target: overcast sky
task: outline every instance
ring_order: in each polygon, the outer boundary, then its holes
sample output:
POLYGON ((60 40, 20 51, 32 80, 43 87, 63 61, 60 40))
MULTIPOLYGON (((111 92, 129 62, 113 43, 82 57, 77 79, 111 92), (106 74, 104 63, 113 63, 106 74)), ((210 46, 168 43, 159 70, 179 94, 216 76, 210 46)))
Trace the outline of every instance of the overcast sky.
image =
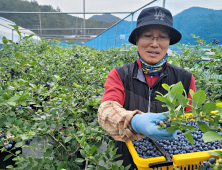
MULTIPOLYGON (((85 11, 88 12, 132 12, 147 4, 153 0, 85 0, 85 11)), ((214 9, 222 9, 222 0, 165 0, 165 7, 170 10, 173 15, 173 16, 179 13, 184 10, 194 6, 209 8, 214 9)), ((41 5, 50 5, 52 6, 56 9, 58 7, 60 8, 62 12, 83 12, 83 0, 35 0, 41 5)), ((152 4, 150 5, 153 6, 163 6, 163 0, 158 0, 152 4)), ((121 18, 125 17, 128 14, 113 14, 121 18)), ((89 15, 85 15, 86 19, 92 16, 93 15, 87 14, 89 15)), ((79 17, 83 17, 83 15, 78 15, 79 17)))

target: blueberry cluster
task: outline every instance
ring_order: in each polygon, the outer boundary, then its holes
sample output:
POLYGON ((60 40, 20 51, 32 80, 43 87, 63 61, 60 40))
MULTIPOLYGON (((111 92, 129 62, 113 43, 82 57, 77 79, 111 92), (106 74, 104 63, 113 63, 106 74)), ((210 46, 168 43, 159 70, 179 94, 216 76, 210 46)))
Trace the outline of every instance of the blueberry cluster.
POLYGON ((166 128, 171 126, 171 122, 169 121, 167 120, 169 119, 165 119, 162 121, 156 121, 156 125, 158 125, 157 128, 159 129, 164 128, 162 129, 166 129, 166 128))
POLYGON ((58 136, 58 130, 55 131, 55 136, 58 136))
POLYGON ((157 157, 161 156, 161 154, 157 149, 151 142, 148 137, 144 137, 144 138, 138 141, 132 141, 133 145, 135 148, 138 154, 141 158, 148 158, 157 157))
POLYGON ((12 133, 8 133, 7 135, 5 135, 5 131, 2 127, 1 129, 0 136, 0 140, 2 138, 4 143, 5 149, 9 149, 12 148, 12 144, 15 142, 11 139, 15 137, 12 135, 10 134, 12 133))
MULTIPOLYGON (((180 154, 196 152, 212 150, 218 149, 222 149, 222 144, 218 141, 214 141, 209 143, 205 143, 202 138, 203 132, 199 129, 196 130, 191 132, 194 139, 194 141, 193 145, 189 143, 183 132, 179 130, 177 131, 177 135, 175 139, 170 141, 168 140, 161 140, 157 141, 162 148, 172 157, 173 155, 180 154)), ((149 138, 145 137, 144 138, 138 141, 132 141, 133 144, 138 154, 141 158, 148 158, 161 156, 161 155, 157 149, 149 140, 149 138)), ((197 127, 197 123, 194 121, 189 121, 183 125, 197 127)), ((209 122, 201 121, 207 124, 209 126, 209 122)), ((222 132, 217 132, 221 135, 222 135, 222 132)))
POLYGON ((54 145, 55 143, 53 141, 49 140, 48 143, 54 145))
POLYGON ((7 140, 4 140, 4 145, 6 149, 8 149, 12 148, 12 143, 13 145, 14 141, 10 141, 8 144, 7 140))
MULTIPOLYGON (((10 73, 12 79, 14 76, 18 76, 18 72, 15 72, 13 68, 10 68, 12 69, 6 71, 9 73, 10 73)), ((5 76, 7 77, 7 73, 5 76)), ((8 67, 6 68, 8 69, 8 67)))
POLYGON ((26 141, 25 144, 26 145, 30 145, 30 142, 33 140, 31 139, 30 139, 26 141))
POLYGON ((203 161, 204 168, 205 166, 207 170, 212 170, 212 168, 215 169, 219 169, 217 168, 221 169, 222 167, 222 159, 218 159, 217 161, 214 157, 211 157, 208 161, 204 162, 203 161))
POLYGON ((21 105, 14 110, 18 111, 16 110, 22 110, 22 106, 21 105))
POLYGON ((219 41, 214 38, 213 41, 213 43, 217 45, 218 43, 219 45, 219 41))

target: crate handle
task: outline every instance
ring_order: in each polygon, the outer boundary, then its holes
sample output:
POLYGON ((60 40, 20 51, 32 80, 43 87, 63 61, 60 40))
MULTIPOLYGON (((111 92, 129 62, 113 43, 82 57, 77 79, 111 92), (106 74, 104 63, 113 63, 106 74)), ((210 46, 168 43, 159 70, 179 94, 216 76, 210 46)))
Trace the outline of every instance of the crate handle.
POLYGON ((165 161, 153 163, 150 163, 149 166, 151 168, 166 166, 174 165, 173 164, 173 162, 170 156, 157 142, 150 139, 150 140, 156 147, 161 153, 165 158, 167 160, 165 161))
POLYGON ((149 168, 155 168, 164 166, 168 166, 173 165, 173 161, 163 161, 161 162, 151 163, 149 164, 149 168))

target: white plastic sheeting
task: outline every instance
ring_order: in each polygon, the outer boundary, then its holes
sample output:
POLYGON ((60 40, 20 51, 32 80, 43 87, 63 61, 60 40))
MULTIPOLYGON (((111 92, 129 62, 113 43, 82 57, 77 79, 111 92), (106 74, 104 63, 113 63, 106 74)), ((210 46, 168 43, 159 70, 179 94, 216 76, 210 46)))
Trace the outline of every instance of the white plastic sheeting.
MULTIPOLYGON (((4 35, 7 39, 12 40, 16 43, 19 42, 20 38, 16 31, 12 29, 15 29, 11 26, 9 25, 16 25, 15 23, 2 17, 0 17, 0 44, 2 44, 2 38, 4 35)), ((36 34, 35 33, 29 30, 19 30, 21 33, 22 37, 27 36, 32 34, 36 34)), ((39 39, 39 37, 35 35, 35 36, 32 37, 35 42, 37 42, 39 39)), ((25 28, 19 27, 19 29, 23 29, 25 28)))

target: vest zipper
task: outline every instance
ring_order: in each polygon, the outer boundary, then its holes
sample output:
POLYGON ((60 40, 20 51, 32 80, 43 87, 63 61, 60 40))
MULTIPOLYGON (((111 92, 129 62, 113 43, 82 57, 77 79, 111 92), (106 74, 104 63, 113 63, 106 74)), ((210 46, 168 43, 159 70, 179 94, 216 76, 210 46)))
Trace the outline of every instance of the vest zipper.
MULTIPOLYGON (((149 85, 149 98, 148 109, 148 113, 150 113, 150 108, 151 102, 151 98, 152 88, 151 90, 149 85)), ((152 85, 152 80, 153 76, 151 76, 151 87, 152 85)))

